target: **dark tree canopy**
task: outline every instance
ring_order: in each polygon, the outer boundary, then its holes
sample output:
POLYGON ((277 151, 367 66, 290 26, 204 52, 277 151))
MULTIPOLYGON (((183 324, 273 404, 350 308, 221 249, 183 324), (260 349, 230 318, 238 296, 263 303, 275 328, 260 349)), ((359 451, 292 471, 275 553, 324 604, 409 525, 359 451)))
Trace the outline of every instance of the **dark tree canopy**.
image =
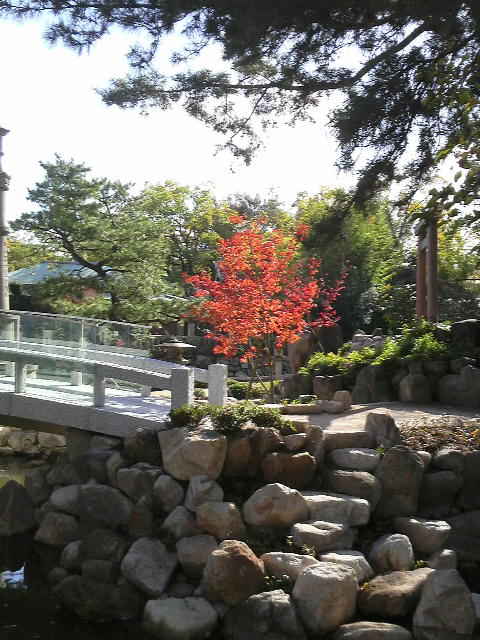
POLYGON ((81 51, 116 27, 139 33, 139 43, 128 52, 132 72, 128 77, 113 80, 108 88, 101 90, 104 102, 122 107, 167 108, 180 99, 187 111, 227 137, 225 145, 248 162, 258 143, 256 121, 267 127, 286 117, 293 121, 309 117, 310 111, 325 94, 337 90, 344 94, 343 104, 331 114, 331 123, 341 146, 340 168, 361 170, 354 199, 358 205, 398 178, 406 180, 406 197, 411 195, 435 167, 438 160, 453 152, 459 154, 462 170, 455 186, 432 194, 430 209, 472 203, 480 185, 476 162, 479 156, 480 42, 480 0, 202 0, 131 0, 124 2, 77 0, 62 2, 55 0, 0 0, 0 16, 28 17, 43 14, 55 16, 45 35, 50 42, 62 41, 68 46, 81 51), (160 42, 176 28, 186 34, 185 47, 173 53, 172 61, 178 65, 178 73, 167 77, 156 54, 160 42), (198 57, 207 44, 220 44, 227 71, 209 69, 190 71, 187 62, 198 57), (244 112, 231 97, 240 95, 249 106, 244 112), (360 151, 367 148, 362 165, 357 162, 360 151))

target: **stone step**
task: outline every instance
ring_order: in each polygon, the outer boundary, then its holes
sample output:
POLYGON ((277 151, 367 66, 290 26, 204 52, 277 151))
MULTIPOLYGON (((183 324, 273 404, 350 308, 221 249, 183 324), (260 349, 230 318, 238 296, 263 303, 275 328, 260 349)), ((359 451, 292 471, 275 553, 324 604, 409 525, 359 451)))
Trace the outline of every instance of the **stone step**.
POLYGON ((381 460, 381 453, 375 449, 369 448, 359 448, 341 448, 332 450, 329 454, 329 462, 336 468, 345 470, 374 472, 381 460))
POLYGON ((364 499, 337 493, 329 492, 307 491, 301 492, 307 503, 311 519, 343 524, 350 526, 360 526, 368 523, 370 515, 370 505, 368 501, 364 499))
POLYGON ((324 430, 325 450, 329 452, 335 449, 352 448, 374 448, 374 434, 365 430, 351 431, 324 430))

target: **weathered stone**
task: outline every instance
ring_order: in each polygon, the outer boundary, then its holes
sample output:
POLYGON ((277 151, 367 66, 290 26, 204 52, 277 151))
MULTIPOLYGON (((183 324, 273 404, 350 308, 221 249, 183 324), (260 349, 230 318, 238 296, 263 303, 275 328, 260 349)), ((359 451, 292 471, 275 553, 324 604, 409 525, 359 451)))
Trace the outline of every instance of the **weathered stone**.
POLYGON ((465 366, 475 366, 476 362, 474 358, 465 357, 461 357, 450 361, 450 371, 454 374, 459 374, 465 366))
POLYGON ((108 560, 88 559, 82 562, 81 569, 82 577, 95 582, 105 584, 115 584, 119 576, 119 570, 118 565, 108 560))
POLYGON ((228 502, 207 502, 197 507, 197 522, 200 528, 221 541, 228 539, 243 539, 247 536, 247 531, 238 508, 234 503, 228 502))
POLYGON ((465 512, 446 520, 451 527, 451 532, 446 544, 457 553, 459 560, 467 562, 473 562, 480 563, 480 546, 478 542, 480 539, 480 509, 465 512))
POLYGON ((367 472, 353 471, 336 470, 329 473, 327 477, 327 485, 335 492, 353 496, 367 500, 370 504, 373 512, 380 499, 381 493, 381 485, 375 476, 367 472))
POLYGON ((116 451, 111 456, 107 461, 107 469, 108 481, 111 486, 117 488, 116 478, 118 470, 124 468, 128 466, 126 459, 122 456, 120 452, 116 451))
POLYGON ((177 565, 177 553, 169 552, 163 543, 158 540, 146 538, 141 538, 133 543, 123 560, 121 566, 121 572, 125 578, 137 587, 149 595, 155 597, 160 596, 165 591, 177 565))
POLYGON ((316 462, 314 457, 305 452, 296 454, 283 452, 277 453, 270 453, 265 456, 261 465, 262 474, 266 483, 270 483, 281 482, 287 486, 298 489, 304 488, 310 485, 313 479, 316 469, 316 462))
MULTIPOLYGON (((313 391, 311 378, 298 373, 294 373, 290 374, 284 374, 281 386, 281 396, 288 398, 296 398, 300 395, 305 394, 312 394, 313 391)), ((288 348, 292 347, 289 343, 288 348)))
POLYGON ((205 475, 214 480, 219 477, 224 463, 227 447, 227 440, 225 436, 212 429, 205 428, 194 431, 184 428, 178 428, 158 433, 165 471, 178 480, 188 480, 195 475, 205 475))
POLYGON ((471 451, 465 455, 465 466, 463 476, 463 483, 456 501, 458 507, 465 510, 472 510, 480 508, 480 451, 471 451))
POLYGON ((249 439, 247 433, 242 433, 228 439, 228 444, 224 467, 222 474, 228 476, 236 476, 241 474, 249 465, 252 454, 252 447, 249 439))
POLYGON ((355 572, 358 583, 362 583, 373 575, 373 570, 365 557, 361 552, 350 550, 337 550, 339 551, 326 553, 319 556, 319 560, 326 562, 333 562, 337 564, 344 564, 351 567, 355 572))
POLYGON ((38 506, 49 498, 51 492, 51 488, 48 484, 46 478, 51 467, 45 466, 41 466, 29 471, 25 479, 25 489, 34 506, 38 506))
POLYGON ((408 630, 400 626, 388 623, 361 621, 340 626, 333 636, 332 640, 412 640, 412 635, 408 630))
POLYGON ((117 489, 103 485, 88 484, 80 486, 78 505, 78 514, 81 520, 91 526, 105 526, 111 528, 116 528, 120 526, 127 526, 129 517, 134 506, 132 502, 117 489))
POLYGON ((476 319, 467 319, 452 323, 450 330, 451 341, 452 345, 452 350, 457 353, 464 353, 468 354, 475 352, 476 348, 480 343, 480 321, 476 319))
POLYGON ((15 430, 14 429, 8 439, 8 446, 17 452, 30 453, 38 452, 39 449, 37 439, 37 432, 33 431, 15 430))
POLYGON ((348 549, 352 547, 354 536, 352 529, 343 524, 320 521, 312 521, 305 523, 298 523, 292 526, 291 533, 293 540, 297 547, 301 548, 305 546, 309 548, 313 548, 317 553, 331 550, 348 549))
POLYGON ((134 618, 140 615, 144 605, 144 598, 133 586, 126 583, 118 585, 109 585, 91 581, 77 575, 72 575, 64 579, 54 590, 54 595, 62 605, 84 619, 90 620, 96 623, 114 620, 125 620, 134 618))
POLYGON ((160 475, 156 480, 153 487, 153 498, 156 508, 166 513, 171 513, 174 509, 182 504, 184 497, 184 490, 182 485, 168 475, 160 475))
POLYGON ((416 518, 397 517, 394 521, 394 526, 397 531, 406 535, 410 540, 415 553, 424 554, 431 554, 443 547, 449 535, 451 528, 445 521, 433 520, 428 520, 416 518))
POLYGON ((360 612, 364 615, 385 618, 403 617, 411 613, 418 603, 420 598, 422 588, 428 577, 434 570, 427 568, 423 568, 410 571, 394 571, 385 575, 378 576, 369 581, 364 589, 359 590, 358 605, 360 612))
POLYGON ((318 400, 317 405, 321 410, 323 412, 327 413, 336 414, 343 413, 346 409, 345 405, 341 402, 336 401, 332 400, 318 400))
POLYGON ((101 447, 106 448, 111 450, 120 448, 123 443, 123 439, 117 437, 98 434, 93 434, 91 442, 91 447, 94 448, 101 447))
POLYGON ((34 528, 37 524, 33 505, 26 491, 22 485, 13 480, 9 480, 0 490, 0 537, 10 536, 19 533, 25 532, 34 528))
POLYGON ((420 488, 423 477, 423 466, 422 462, 411 449, 404 446, 395 446, 386 452, 376 470, 375 475, 381 484, 381 497, 376 508, 376 517, 381 518, 389 518, 399 516, 411 516, 416 513, 420 488))
POLYGON ((38 443, 41 448, 48 449, 56 449, 65 447, 66 443, 65 437, 61 435, 51 433, 39 432, 37 435, 38 443))
POLYGON ((97 528, 87 533, 83 539, 81 545, 80 551, 82 559, 92 559, 111 560, 118 563, 122 561, 128 549, 128 543, 122 536, 108 529, 97 528))
POLYGON ((277 450, 283 443, 283 438, 277 429, 270 427, 255 427, 252 429, 247 429, 248 436, 251 447, 251 454, 247 470, 247 475, 251 476, 256 474, 264 457, 269 453, 277 450))
POLYGON ((193 536, 201 533, 200 527, 198 525, 190 512, 186 510, 184 506, 178 506, 172 511, 164 521, 161 526, 162 531, 172 536, 177 540, 181 538, 193 536))
POLYGON ((456 552, 450 549, 442 549, 437 551, 429 558, 427 562, 427 566, 434 569, 457 569, 457 556, 456 552))
POLYGON ((212 535, 198 535, 190 537, 185 537, 179 540, 176 544, 176 548, 179 562, 184 572, 190 577, 194 579, 198 579, 202 577, 204 568, 210 555, 218 546, 217 540, 212 535))
POLYGON ((356 448, 334 449, 330 454, 330 459, 334 466, 340 469, 346 470, 363 471, 374 471, 378 465, 381 459, 380 453, 374 449, 356 448))
POLYGON ((262 527, 288 527, 297 522, 307 520, 309 512, 307 503, 304 497, 296 490, 290 488, 278 483, 273 483, 265 486, 256 491, 243 505, 243 516, 246 523, 252 525, 262 527))
POLYGON ((462 479, 458 475, 451 471, 438 471, 424 474, 420 490, 418 505, 418 514, 424 517, 443 517, 448 515, 458 493, 462 485, 462 479))
POLYGON ((53 584, 57 584, 63 580, 69 575, 66 569, 59 567, 54 567, 47 575, 47 580, 53 584))
POLYGON ((79 478, 81 483, 86 483, 92 479, 99 483, 103 484, 108 482, 108 478, 107 463, 112 454, 111 450, 102 447, 98 448, 93 448, 78 456, 72 460, 72 465, 79 478))
POLYGON ((475 593, 471 593, 471 595, 474 606, 476 618, 476 625, 479 626, 480 624, 480 594, 475 593))
POLYGON ((35 535, 35 541, 49 546, 58 547, 63 547, 79 538, 79 528, 77 520, 72 516, 63 513, 49 512, 43 518, 35 535))
POLYGON ((190 583, 184 582, 173 582, 170 586, 167 593, 168 597, 179 598, 185 598, 194 595, 194 587, 190 583))
POLYGON ((331 632, 351 618, 355 612, 358 586, 354 570, 349 567, 332 563, 320 563, 306 568, 298 577, 293 590, 292 597, 301 618, 309 632, 313 634, 323 634, 331 632))
POLYGON ((419 372, 420 373, 410 373, 401 379, 399 386, 399 398, 401 402, 422 403, 430 403, 432 399, 430 384, 426 376, 419 372))
POLYGON ((51 493, 50 500, 51 503, 56 510, 61 511, 70 515, 79 515, 79 498, 81 485, 68 485, 70 486, 61 487, 51 493))
POLYGON ((440 401, 444 404, 474 408, 480 407, 480 369, 469 365, 464 367, 458 375, 452 374, 445 375, 438 381, 438 396, 440 401))
POLYGON ((215 601, 222 601, 229 605, 236 605, 252 595, 261 591, 264 586, 264 566, 262 561, 258 559, 252 551, 245 543, 234 540, 226 540, 220 544, 216 550, 211 553, 204 570, 202 586, 206 598, 215 601))
POLYGON ((185 499, 185 507, 191 511, 196 511, 199 506, 207 502, 221 502, 223 499, 223 490, 218 483, 204 475, 197 476, 193 476, 190 480, 185 499))
POLYGON ((388 372, 384 366, 380 365, 370 365, 360 370, 354 387, 352 393, 352 402, 355 404, 365 404, 377 402, 390 402, 395 400, 395 394, 389 379, 388 372))
POLYGON ((465 465, 465 455, 460 451, 445 447, 435 453, 432 460, 434 466, 443 470, 452 471, 458 474, 463 473, 465 465))
POLYGON ((161 468, 148 465, 142 465, 140 466, 134 466, 130 468, 121 468, 117 471, 116 480, 116 486, 134 502, 146 497, 153 500, 153 487, 157 478, 162 472, 161 468))
POLYGON ((320 520, 346 524, 353 527, 368 524, 370 513, 370 506, 367 500, 346 495, 326 492, 307 491, 303 491, 302 494, 306 501, 309 509, 309 520, 320 520))
MULTIPOLYGON (((58 457, 47 475, 47 482, 51 487, 62 484, 78 484, 82 482, 78 474, 74 468, 67 453, 58 456, 58 457)), ((67 435, 67 441, 68 439, 68 433, 67 435)))
POLYGON ((331 400, 335 392, 342 390, 342 381, 340 375, 335 375, 331 376, 313 376, 313 394, 317 396, 321 400, 331 400))
POLYGON ((166 640, 198 640, 208 637, 217 624, 218 615, 214 607, 206 599, 198 597, 176 598, 172 597, 164 599, 148 601, 144 612, 144 622, 147 629, 155 635, 166 640))
POLYGON ((369 559, 374 568, 380 571, 406 571, 412 568, 414 563, 414 557, 412 545, 408 537, 402 534, 386 534, 377 539, 373 545, 369 555, 369 559))
POLYGON ((84 453, 91 448, 92 435, 90 432, 81 430, 76 428, 67 428, 66 433, 66 453, 69 459, 72 460, 76 457, 84 453))
POLYGON ((472 636, 476 620, 474 607, 470 593, 467 587, 455 569, 439 571, 433 571, 426 581, 424 585, 420 601, 413 618, 413 629, 414 637, 419 640, 469 640, 472 636))
POLYGON ((290 581, 295 581, 303 570, 307 567, 319 562, 312 556, 292 553, 274 552, 269 552, 262 555, 261 559, 264 563, 266 572, 278 578, 282 578, 287 577, 290 581))
POLYGON ((320 426, 312 425, 308 425, 305 432, 308 439, 306 449, 315 459, 317 470, 323 466, 325 455, 325 443, 323 430, 320 426))
POLYGON ((154 523, 152 514, 150 510, 144 502, 141 500, 133 507, 128 520, 128 534, 131 539, 135 539, 145 537, 149 537, 153 535, 154 523))
POLYGON ((124 439, 124 456, 130 463, 145 462, 154 465, 161 464, 162 458, 161 452, 158 439, 158 432, 152 429, 140 427, 124 439))
POLYGON ((328 431, 328 430, 323 433, 325 444, 325 448, 327 452, 337 449, 344 448, 372 448, 374 445, 374 436, 372 432, 361 430, 363 431, 328 431))
POLYGON ((393 418, 387 411, 372 411, 367 414, 365 425, 365 430, 373 435, 375 447, 381 447, 388 449, 401 443, 402 441, 400 432, 393 418))
POLYGON ((75 571, 81 568, 82 561, 81 550, 82 540, 76 540, 66 545, 63 550, 61 555, 60 562, 61 567, 69 571, 75 571))
POLYGON ((306 636, 302 625, 297 615, 291 597, 281 590, 275 590, 254 595, 228 612, 224 619, 224 633, 226 638, 230 640, 306 640, 306 636))
POLYGON ((284 441, 286 448, 290 451, 297 451, 303 448, 307 443, 308 437, 306 433, 298 433, 296 434, 292 434, 284 436, 284 441))
POLYGON ((329 326, 324 325, 319 327, 317 335, 317 339, 322 348, 325 353, 336 353, 340 349, 344 342, 340 325, 336 323, 329 326))
POLYGON ((352 401, 351 397, 351 393, 347 390, 340 390, 335 392, 332 399, 337 402, 341 402, 344 406, 345 410, 347 410, 351 408, 352 401))
POLYGON ((0 426, 0 447, 8 446, 7 445, 9 437, 13 434, 14 430, 14 428, 4 426, 0 426))
POLYGON ((422 462, 424 471, 425 472, 429 469, 431 462, 432 458, 432 454, 427 451, 423 451, 419 450, 421 451, 416 451, 417 454, 420 458, 422 462))

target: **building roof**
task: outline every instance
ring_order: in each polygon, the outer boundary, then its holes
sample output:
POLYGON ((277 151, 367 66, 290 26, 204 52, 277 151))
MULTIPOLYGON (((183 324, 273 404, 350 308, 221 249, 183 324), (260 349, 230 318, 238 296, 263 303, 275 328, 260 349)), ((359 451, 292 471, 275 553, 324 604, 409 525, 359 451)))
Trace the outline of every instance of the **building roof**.
POLYGON ((69 262, 45 262, 23 268, 9 273, 8 278, 9 284, 34 285, 44 281, 48 278, 57 278, 64 275, 70 275, 75 277, 86 278, 98 276, 92 269, 84 267, 78 263, 73 261, 69 262))

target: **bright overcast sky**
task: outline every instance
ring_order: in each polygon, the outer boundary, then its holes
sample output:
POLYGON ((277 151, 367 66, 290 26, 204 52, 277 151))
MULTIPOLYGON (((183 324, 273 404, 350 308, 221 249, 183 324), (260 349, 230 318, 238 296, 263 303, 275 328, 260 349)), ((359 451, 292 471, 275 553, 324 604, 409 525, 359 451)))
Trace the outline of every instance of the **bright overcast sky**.
POLYGON ((266 145, 248 168, 225 151, 215 155, 215 145, 222 141, 204 125, 184 113, 180 106, 168 111, 155 110, 146 118, 136 111, 104 106, 93 88, 106 86, 111 77, 124 75, 128 70, 124 56, 129 40, 122 32, 106 37, 87 54, 79 55, 59 45, 51 48, 42 39, 43 25, 29 22, 21 24, 0 20, 0 58, 2 65, 0 88, 0 125, 12 131, 4 140, 4 168, 12 177, 6 203, 7 216, 10 220, 33 207, 26 201, 27 189, 42 177, 39 161, 50 161, 56 153, 91 167, 95 175, 142 185, 146 182, 176 181, 185 184, 208 184, 219 198, 235 192, 268 194, 271 189, 289 206, 298 192, 316 193, 322 185, 337 186, 347 184, 346 177, 338 174, 335 168, 336 144, 326 128, 327 105, 317 110, 317 123, 300 123, 294 127, 283 126, 269 133, 265 140, 266 145))

